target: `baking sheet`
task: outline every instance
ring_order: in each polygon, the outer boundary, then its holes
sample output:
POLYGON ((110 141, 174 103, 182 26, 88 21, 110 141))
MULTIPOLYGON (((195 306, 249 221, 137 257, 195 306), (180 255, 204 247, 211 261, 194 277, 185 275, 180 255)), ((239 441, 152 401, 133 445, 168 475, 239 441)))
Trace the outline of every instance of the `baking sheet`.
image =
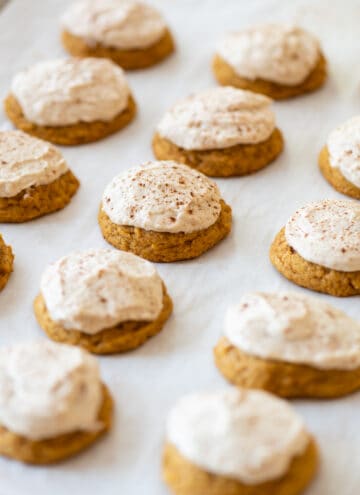
MULTIPOLYGON (((316 166, 317 155, 329 132, 336 125, 359 112, 358 29, 360 2, 353 0, 322 1, 240 0, 160 0, 152 2, 163 10, 174 32, 178 46, 177 54, 157 67, 127 75, 140 109, 137 120, 120 133, 96 144, 62 149, 71 168, 81 180, 81 188, 70 205, 59 213, 22 225, 0 225, 1 232, 16 254, 15 270, 6 289, 0 294, 0 345, 43 336, 32 314, 32 301, 37 292, 41 273, 48 263, 74 250, 108 246, 102 239, 96 220, 98 205, 104 188, 114 174, 152 158, 150 143, 154 127, 166 109, 181 97, 214 84, 209 65, 215 43, 222 33, 254 23, 273 20, 298 22, 319 36, 330 63, 330 79, 324 89, 311 95, 275 104, 278 123, 286 138, 286 150, 273 165, 251 177, 217 181, 234 214, 233 232, 227 240, 198 260, 157 266, 174 300, 174 313, 163 332, 137 351, 126 355, 101 358, 102 373, 115 399, 116 413, 114 428, 107 438, 77 458, 50 468, 27 467, 11 461, 0 459, 0 495, 85 493, 90 494, 164 495, 168 493, 160 478, 160 460, 165 416, 177 397, 192 391, 225 387, 226 383, 213 366, 212 350, 221 332, 224 309, 242 294, 251 290, 301 290, 285 280, 273 269, 268 260, 268 250, 273 237, 294 210, 311 200, 341 197, 323 180, 316 166)), ((331 401, 297 401, 293 404, 302 413, 320 445, 322 462, 318 478, 307 493, 311 495, 356 495, 360 490, 360 437, 358 413, 360 393, 344 399, 331 401)), ((0 12, 0 97, 6 96, 13 74, 35 61, 64 55, 58 39, 58 17, 70 2, 66 0, 13 0, 0 12)), ((340 299, 317 295, 356 317, 360 318, 359 298, 340 299)), ((2 129, 11 128, 1 113, 0 124, 2 129)))

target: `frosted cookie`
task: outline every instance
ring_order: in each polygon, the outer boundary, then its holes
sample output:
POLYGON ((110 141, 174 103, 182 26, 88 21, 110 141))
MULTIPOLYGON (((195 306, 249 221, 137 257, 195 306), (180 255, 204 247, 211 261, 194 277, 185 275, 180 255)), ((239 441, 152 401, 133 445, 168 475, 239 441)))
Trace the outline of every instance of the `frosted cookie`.
POLYGON ((332 132, 329 137, 326 144, 321 151, 319 157, 319 166, 322 173, 329 183, 338 191, 356 199, 360 199, 360 115, 347 121, 332 132))
POLYGON ((210 89, 189 97, 178 103, 164 115, 158 126, 153 139, 153 148, 156 158, 163 160, 174 160, 180 163, 184 163, 207 175, 223 177, 245 175, 258 171, 274 160, 283 149, 283 140, 281 132, 275 127, 275 117, 271 107, 271 100, 265 96, 229 87, 210 89))
POLYGON ((122 69, 109 60, 94 58, 86 58, 82 59, 72 58, 54 60, 37 63, 27 70, 16 75, 11 86, 11 90, 4 103, 6 113, 16 127, 30 134, 54 143, 65 145, 74 145, 86 143, 101 139, 119 130, 125 126, 133 119, 136 112, 136 107, 122 69))
POLYGON ((79 182, 70 170, 60 151, 48 142, 32 137, 20 131, 5 131, 0 133, 0 222, 23 222, 54 212, 63 208, 69 203, 79 186, 79 182))
POLYGON ((232 306, 228 309, 225 320, 224 335, 219 341, 214 351, 215 362, 221 373, 231 382, 240 387, 263 389, 283 397, 310 397, 329 398, 348 394, 360 388, 360 323, 355 321, 339 310, 320 300, 294 293, 283 292, 277 293, 258 293, 244 295, 238 304, 232 306))
POLYGON ((174 494, 179 495, 300 495, 314 477, 318 462, 317 448, 314 440, 305 427, 302 420, 287 402, 272 396, 266 392, 233 388, 215 393, 200 393, 187 396, 179 400, 171 412, 167 421, 166 436, 163 459, 163 478, 174 494))
POLYGON ((100 249, 74 253, 64 257, 48 267, 42 276, 40 291, 34 302, 34 311, 39 324, 49 337, 55 341, 80 346, 95 354, 104 354, 124 352, 138 347, 151 337, 160 332, 172 311, 172 302, 160 277, 152 264, 132 254, 108 249, 100 249))
POLYGON ((14 257, 11 246, 6 245, 1 234, 0 235, 0 292, 5 287, 13 270, 14 257))
POLYGON ((43 341, 39 341, 0 348, 0 454, 24 462, 34 464, 47 464, 59 461, 78 453, 89 446, 110 429, 112 418, 112 400, 108 390, 101 380, 97 361, 85 351, 69 346, 43 341))
POLYGON ((327 77, 326 62, 319 43, 313 35, 294 25, 278 24, 265 24, 251 27, 239 32, 232 33, 224 37, 218 45, 213 62, 213 70, 216 78, 220 84, 233 86, 265 94, 275 99, 283 99, 292 97, 315 90, 323 85, 327 77))
POLYGON ((360 204, 354 201, 346 200, 325 200, 311 203, 300 209, 290 218, 285 227, 278 234, 273 242, 270 252, 270 259, 275 268, 287 278, 299 285, 314 290, 336 296, 351 296, 360 294, 360 204))
POLYGON ((222 200, 219 189, 215 183, 202 174, 186 166, 170 161, 154 161, 131 169, 115 177, 105 189, 99 211, 98 219, 104 238, 116 248, 132 252, 148 260, 159 262, 171 262, 197 257, 212 247, 230 233, 232 220, 230 207, 222 200))
POLYGON ((71 5, 61 19, 62 29, 62 44, 71 55, 82 57, 102 57, 111 59, 125 69, 137 69, 149 67, 161 61, 174 51, 174 44, 172 36, 162 15, 153 7, 145 3, 134 0, 81 0, 71 5))

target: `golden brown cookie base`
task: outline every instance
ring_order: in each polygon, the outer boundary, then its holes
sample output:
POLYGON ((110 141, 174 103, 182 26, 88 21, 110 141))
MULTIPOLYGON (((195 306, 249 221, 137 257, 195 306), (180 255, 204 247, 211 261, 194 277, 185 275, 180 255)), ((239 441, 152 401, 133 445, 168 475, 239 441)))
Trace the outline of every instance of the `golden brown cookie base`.
POLYGON ((7 198, 0 198, 0 222, 15 223, 25 222, 44 215, 63 209, 70 201, 72 197, 76 192, 79 186, 79 180, 73 175, 71 171, 67 172, 54 181, 45 185, 33 186, 22 191, 15 196, 7 198))
POLYGON ((283 148, 283 138, 279 129, 275 129, 269 138, 262 142, 255 144, 241 144, 222 149, 204 150, 187 150, 179 147, 167 139, 156 133, 153 139, 152 146, 155 157, 160 160, 173 160, 179 163, 185 164, 209 176, 219 177, 240 176, 251 174, 263 168, 272 162, 281 152, 283 148))
POLYGON ((136 103, 130 94, 127 107, 111 121, 107 121, 81 122, 73 125, 63 126, 41 126, 27 120, 17 99, 10 93, 6 98, 4 102, 4 108, 8 117, 17 128, 31 135, 59 145, 78 145, 93 142, 101 139, 118 131, 127 125, 134 117, 136 113, 136 103))
POLYGON ((83 38, 74 35, 67 31, 62 31, 62 43, 64 47, 71 55, 81 57, 98 57, 111 59, 113 61, 124 69, 130 70, 146 68, 157 64, 171 54, 175 48, 173 39, 169 29, 165 33, 157 42, 150 46, 142 49, 121 50, 116 48, 107 47, 99 44, 90 47, 83 38))
POLYGON ((327 77, 327 67, 326 60, 323 54, 320 54, 318 63, 306 79, 300 84, 293 86, 288 86, 261 79, 251 80, 237 75, 233 68, 223 59, 219 55, 215 55, 213 59, 213 71, 218 82, 222 85, 229 85, 238 88, 264 94, 276 100, 286 99, 306 93, 311 92, 321 87, 324 83, 327 77))
POLYGON ((14 256, 11 247, 6 245, 0 233, 0 292, 4 288, 7 283, 10 276, 13 270, 13 266, 14 256))
POLYGON ((339 169, 332 166, 329 161, 329 154, 327 146, 324 146, 320 153, 319 158, 319 167, 323 175, 328 182, 339 192, 348 196, 356 199, 360 199, 360 188, 356 186, 347 180, 343 175, 339 169))
POLYGON ((171 262, 195 258, 210 249, 228 235, 231 229, 232 218, 231 209, 224 201, 221 201, 221 212, 217 221, 212 225, 206 229, 190 233, 168 233, 149 231, 139 228, 128 226, 123 226, 114 224, 100 207, 98 219, 101 230, 105 240, 120 250, 129 251, 148 260, 155 262, 171 262))
POLYGON ((156 320, 149 322, 140 322, 132 321, 124 322, 114 327, 103 330, 93 335, 86 334, 80 331, 64 329, 61 325, 52 320, 47 310, 44 299, 40 293, 34 301, 34 309, 35 315, 40 326, 53 341, 79 346, 95 354, 109 354, 125 352, 135 349, 144 343, 151 337, 160 332, 171 313, 173 308, 172 301, 167 292, 165 286, 163 286, 163 308, 156 320))
POLYGON ((112 418, 113 402, 110 393, 105 385, 103 385, 103 393, 104 399, 98 417, 101 427, 99 430, 91 432, 87 431, 80 431, 61 435, 53 438, 35 441, 12 432, 4 427, 0 426, 0 455, 2 455, 26 463, 43 465, 57 462, 77 454, 88 447, 111 428, 112 418))
POLYGON ((210 473, 195 465, 182 456, 176 448, 170 443, 165 444, 163 458, 163 477, 165 482, 170 488, 175 495, 298 495, 306 488, 315 475, 318 463, 318 457, 317 448, 314 440, 310 439, 309 445, 303 454, 295 458, 290 465, 289 469, 285 475, 279 479, 255 485, 247 485, 237 480, 210 473))
POLYGON ((319 369, 306 365, 256 357, 244 352, 232 344, 226 337, 221 337, 214 351, 215 364, 226 379, 238 387, 262 389, 284 398, 303 398, 307 397, 318 398, 331 398, 338 397, 352 393, 360 388, 360 368, 352 370, 331 370, 319 369))
POLYGON ((270 250, 270 259, 275 268, 284 276, 291 281, 300 286, 316 291, 340 297, 344 297, 356 295, 360 295, 360 271, 352 272, 345 272, 333 270, 308 261, 301 257, 293 248, 288 245, 285 235, 285 227, 277 235, 274 240, 270 250))

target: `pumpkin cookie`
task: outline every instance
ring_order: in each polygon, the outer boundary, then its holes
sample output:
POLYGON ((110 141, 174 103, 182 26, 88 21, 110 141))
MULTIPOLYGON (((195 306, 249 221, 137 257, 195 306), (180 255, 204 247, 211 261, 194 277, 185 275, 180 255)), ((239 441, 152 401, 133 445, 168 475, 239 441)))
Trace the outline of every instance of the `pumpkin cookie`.
POLYGON ((98 362, 85 351, 68 346, 44 341, 39 341, 1 349, 0 380, 1 385, 0 404, 0 454, 26 463, 37 464, 47 464, 56 462, 74 455, 91 445, 111 427, 112 415, 112 400, 109 392, 100 379, 98 362))
POLYGON ((5 287, 13 270, 13 266, 14 256, 12 250, 10 246, 6 245, 1 234, 0 235, 0 291, 5 287))
POLYGON ((215 245, 228 235, 231 229, 231 208, 222 200, 216 184, 202 174, 186 166, 170 161, 158 161, 145 164, 129 170, 114 178, 105 190, 99 212, 99 222, 104 238, 118 249, 132 252, 149 260, 159 262, 171 262, 197 257, 215 245))
POLYGON ((6 131, 0 133, 0 159, 1 163, 0 178, 0 222, 23 222, 54 212, 63 208, 69 203, 79 186, 79 182, 69 169, 60 151, 49 143, 32 137, 20 131, 6 131))
POLYGON ((166 113, 158 126, 153 139, 153 148, 156 158, 163 160, 174 160, 188 165, 209 176, 227 177, 251 174, 263 168, 270 163, 279 155, 283 148, 283 140, 281 132, 275 127, 275 118, 270 106, 272 101, 265 96, 233 88, 227 87, 208 90, 192 96, 176 104, 171 110, 166 113))
POLYGON ((271 247, 270 254, 270 259, 275 268, 287 278, 298 285, 317 291, 340 297, 360 295, 360 206, 357 202, 348 200, 325 200, 311 203, 297 211, 290 219, 284 228, 277 235, 271 247))
POLYGON ((57 144, 66 145, 73 145, 91 142, 101 139, 119 130, 125 126, 133 119, 136 112, 136 106, 121 68, 109 60, 93 58, 78 59, 72 58, 41 62, 33 66, 26 71, 18 74, 13 81, 10 92, 4 103, 6 113, 15 126, 27 133, 57 144))
POLYGON ((265 495, 300 495, 314 477, 318 462, 318 456, 315 442, 305 428, 302 420, 288 403, 263 391, 230 389, 222 392, 194 394, 181 399, 171 412, 167 424, 167 432, 163 458, 163 478, 175 495, 265 495))
POLYGON ((231 382, 240 387, 263 389, 283 397, 308 397, 329 398, 341 396, 355 391, 360 388, 360 323, 353 320, 341 311, 320 300, 294 293, 254 293, 243 296, 238 304, 230 307, 226 315, 224 333, 214 351, 215 362, 221 373, 231 382))
POLYGON ((81 0, 71 5, 62 18, 62 44, 71 55, 82 57, 96 57, 109 58, 126 70, 146 68, 158 63, 170 55, 174 50, 174 44, 172 36, 163 17, 154 7, 135 0, 81 0))
POLYGON ((83 347, 89 351, 98 354, 106 354, 124 352, 137 348, 147 340, 161 331, 172 311, 172 302, 160 277, 152 264, 130 253, 102 249, 69 254, 48 267, 41 280, 41 290, 34 303, 35 315, 40 325, 50 338, 56 341, 83 347))
POLYGON ((337 191, 356 199, 360 199, 360 155, 359 151, 360 147, 360 117, 354 117, 340 126, 331 133, 326 144, 319 155, 319 166, 322 173, 326 179, 337 191))
POLYGON ((265 94, 274 99, 285 99, 316 90, 323 85, 327 77, 326 62, 317 39, 311 34, 296 26, 276 24, 267 24, 249 28, 243 31, 227 35, 219 44, 213 61, 213 69, 215 76, 220 84, 233 86, 265 94))

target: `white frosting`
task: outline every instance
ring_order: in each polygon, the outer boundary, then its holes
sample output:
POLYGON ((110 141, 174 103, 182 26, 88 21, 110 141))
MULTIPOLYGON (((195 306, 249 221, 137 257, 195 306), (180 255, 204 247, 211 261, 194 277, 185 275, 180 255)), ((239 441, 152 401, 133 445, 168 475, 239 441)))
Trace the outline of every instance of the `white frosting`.
POLYGON ((52 319, 66 329, 78 330, 88 334, 95 334, 102 330, 109 328, 126 321, 151 321, 156 319, 162 309, 163 303, 163 294, 162 281, 155 268, 151 263, 130 253, 106 249, 93 249, 83 252, 77 252, 61 258, 56 262, 48 267, 41 278, 41 293, 45 301, 46 307, 52 319))
POLYGON ((263 293, 259 292, 244 295, 238 304, 230 307, 226 314, 224 334, 233 345, 246 353, 262 358, 273 359, 300 364, 304 364, 323 369, 341 369, 348 370, 360 367, 360 324, 341 311, 320 300, 299 294, 283 292, 277 293, 263 293))
POLYGON ((218 475, 232 478, 249 485, 262 483, 282 477, 287 471, 294 457, 303 453, 309 442, 309 438, 302 421, 288 403, 262 391, 236 389, 232 388, 218 393, 200 393, 184 397, 176 405, 169 417, 167 425, 167 440, 188 460, 205 470, 218 475))
POLYGON ((180 147, 187 149, 202 150, 227 148, 238 144, 259 143, 269 138, 275 127, 275 117, 270 107, 273 100, 265 96, 248 91, 227 87, 220 87, 204 91, 179 102, 170 110, 164 116, 157 128, 158 133, 180 147))
POLYGON ((360 116, 357 116, 347 121, 332 132, 329 137, 327 142, 327 146, 329 153, 329 161, 331 166, 339 169, 343 176, 351 183, 360 188, 360 116))
POLYGON ((127 107, 129 95, 129 89, 122 69, 109 60, 97 58, 71 58, 40 62, 14 77, 11 88, 12 93, 18 101, 26 118, 33 123, 44 126, 62 126, 71 125, 81 122, 110 121, 127 107))
POLYGON ((162 232, 175 233, 183 232, 188 233, 208 228, 216 222, 221 212, 220 193, 216 184, 204 175, 189 167, 170 161, 154 161, 131 169, 115 177, 105 189, 102 202, 102 208, 113 223, 120 225, 134 226, 147 230, 162 232))
POLYGON ((331 269, 347 272, 360 271, 360 204, 350 200, 324 200, 311 203, 299 209, 290 219, 286 225, 285 232, 287 243, 302 257, 306 260, 331 269))
POLYGON ((319 59, 320 49, 318 40, 311 34, 296 26, 276 24, 266 24, 249 28, 242 31, 230 34, 221 41, 217 48, 217 53, 230 65, 239 76, 254 80, 258 78, 289 86, 297 85, 303 82, 314 68, 319 59))
POLYGON ((135 0, 82 0, 71 5, 62 18, 62 25, 68 32, 85 39, 90 46, 98 44, 119 49, 140 49, 148 47, 154 44, 165 34, 166 24, 162 16, 154 7, 135 0))
POLYGON ((98 414, 103 398, 102 386, 100 381, 98 364, 95 358, 81 348, 45 341, 20 344, 0 350, 0 424, 13 432, 33 440, 45 439, 76 431, 92 431, 99 428, 98 414))
POLYGON ((37 186, 51 183, 68 171, 67 165, 62 155, 59 150, 48 142, 32 137, 20 131, 5 131, 0 133, 0 197, 12 197, 24 190, 32 186, 37 186))

